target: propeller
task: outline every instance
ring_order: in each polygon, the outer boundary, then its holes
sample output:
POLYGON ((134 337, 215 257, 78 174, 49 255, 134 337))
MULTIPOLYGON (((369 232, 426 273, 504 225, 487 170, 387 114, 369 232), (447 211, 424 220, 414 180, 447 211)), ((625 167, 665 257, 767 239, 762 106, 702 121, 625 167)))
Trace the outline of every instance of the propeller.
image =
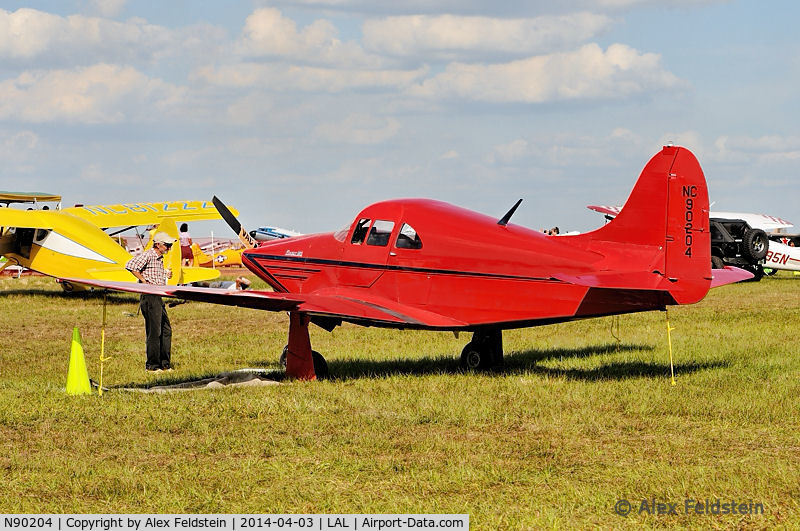
POLYGON ((244 229, 238 219, 218 197, 214 196, 212 199, 213 204, 223 219, 237 234, 241 242, 248 248, 254 248, 258 246, 257 241, 244 229))

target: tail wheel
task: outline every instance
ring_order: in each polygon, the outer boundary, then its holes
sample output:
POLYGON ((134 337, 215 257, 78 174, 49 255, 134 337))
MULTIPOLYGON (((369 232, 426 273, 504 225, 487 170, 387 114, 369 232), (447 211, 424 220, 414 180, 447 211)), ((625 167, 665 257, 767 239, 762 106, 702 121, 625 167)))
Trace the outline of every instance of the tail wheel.
POLYGON ((62 289, 65 293, 72 293, 76 291, 75 287, 71 282, 67 281, 62 281, 61 280, 60 285, 62 289))
POLYGON ((723 269, 725 266, 723 261, 721 257, 716 256, 712 256, 711 259, 711 263, 712 269, 723 269))
POLYGON ((748 229, 744 234, 742 241, 743 248, 742 253, 745 257, 755 262, 756 262, 765 258, 768 250, 768 238, 765 232, 760 229, 748 229))

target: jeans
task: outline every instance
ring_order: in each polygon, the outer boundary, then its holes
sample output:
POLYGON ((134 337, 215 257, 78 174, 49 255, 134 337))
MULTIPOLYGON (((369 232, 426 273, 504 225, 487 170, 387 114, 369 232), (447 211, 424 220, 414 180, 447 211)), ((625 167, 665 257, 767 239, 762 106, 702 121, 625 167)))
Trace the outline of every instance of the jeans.
POLYGON ((164 303, 160 296, 147 294, 142 294, 140 298, 140 308, 145 321, 147 358, 146 365, 147 369, 169 368, 171 353, 171 327, 164 303))

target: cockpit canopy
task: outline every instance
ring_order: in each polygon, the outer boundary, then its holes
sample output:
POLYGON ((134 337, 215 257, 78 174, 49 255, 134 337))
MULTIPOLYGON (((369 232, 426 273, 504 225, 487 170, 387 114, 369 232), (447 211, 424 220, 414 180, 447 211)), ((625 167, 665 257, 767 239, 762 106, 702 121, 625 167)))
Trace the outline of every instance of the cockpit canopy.
MULTIPOLYGON (((384 247, 389 245, 395 225, 394 221, 378 219, 363 218, 359 218, 356 222, 350 242, 351 244, 358 245, 364 244, 372 246, 377 246, 384 247)), ((403 223, 396 237, 394 244, 395 248, 408 249, 422 249, 422 242, 418 234, 414 228, 407 223, 403 223)))

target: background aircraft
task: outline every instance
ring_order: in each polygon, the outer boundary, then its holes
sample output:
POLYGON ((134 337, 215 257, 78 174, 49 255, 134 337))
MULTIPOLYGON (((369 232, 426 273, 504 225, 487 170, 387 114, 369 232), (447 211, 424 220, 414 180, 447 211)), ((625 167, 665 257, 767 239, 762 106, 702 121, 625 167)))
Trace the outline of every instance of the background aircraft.
MULTIPOLYGON (((796 246, 799 236, 785 233, 787 229, 794 227, 793 223, 783 218, 763 214, 739 212, 710 211, 709 217, 714 219, 727 220, 741 220, 753 229, 761 230, 767 233, 768 238, 763 241, 768 244, 767 250, 759 255, 759 263, 755 265, 754 271, 756 279, 764 275, 764 268, 775 270, 800 271, 800 247, 796 246)), ((623 208, 618 206, 588 205, 588 209, 604 214, 607 219, 614 219, 623 208)))
POLYGON ((217 267, 242 266, 241 255, 243 248, 227 248, 209 255, 203 251, 197 243, 193 243, 191 247, 195 265, 201 266, 206 268, 213 267, 217 267))
MULTIPOLYGON (((462 353, 461 361, 466 368, 480 368, 502 363, 502 330, 615 314, 664 309, 669 305, 697 303, 711 288, 751 277, 750 273, 731 267, 711 272, 707 187, 701 168, 691 151, 669 145, 648 161, 623 210, 615 219, 593 232, 571 236, 550 236, 508 222, 519 202, 501 220, 431 199, 401 199, 376 203, 360 211, 348 229, 269 242, 243 252, 243 264, 269 284, 275 292, 257 291, 234 292, 188 287, 165 287, 115 282, 88 282, 100 287, 290 313, 287 375, 311 380, 327 370, 323 357, 312 351, 308 331, 309 321, 329 330, 345 321, 365 326, 474 332, 462 353)), ((238 234, 247 234, 234 218, 232 226, 238 234)), ((221 214, 228 222, 231 217, 222 207, 221 214)))
MULTIPOLYGON (((175 221, 195 221, 221 218, 211 202, 197 201, 178 201, 176 202, 138 203, 92 206, 79 206, 53 210, 23 210, 15 208, 0 208, 0 254, 8 259, 8 264, 16 264, 50 276, 123 281, 133 281, 134 277, 124 267, 132 255, 102 229, 114 227, 131 228, 136 226, 157 224, 159 228, 177 239, 178 233, 175 221)), ((213 279, 219 276, 219 272, 199 267, 181 267, 179 246, 175 245, 165 257, 165 267, 172 267, 173 275, 170 284, 186 283, 213 279)), ((74 287, 74 283, 61 284, 67 291, 74 287)))
MULTIPOLYGON (((737 212, 710 211, 708 216, 712 218, 733 219, 739 219, 747 222, 750 227, 763 230, 768 233, 777 233, 785 229, 793 227, 793 223, 781 218, 764 214, 737 212)), ((611 219, 620 213, 622 206, 588 205, 589 209, 606 215, 607 219, 611 219)))
POLYGON ((289 230, 277 227, 271 227, 263 226, 249 232, 250 236, 257 241, 271 241, 277 239, 283 239, 302 235, 304 234, 289 230))

